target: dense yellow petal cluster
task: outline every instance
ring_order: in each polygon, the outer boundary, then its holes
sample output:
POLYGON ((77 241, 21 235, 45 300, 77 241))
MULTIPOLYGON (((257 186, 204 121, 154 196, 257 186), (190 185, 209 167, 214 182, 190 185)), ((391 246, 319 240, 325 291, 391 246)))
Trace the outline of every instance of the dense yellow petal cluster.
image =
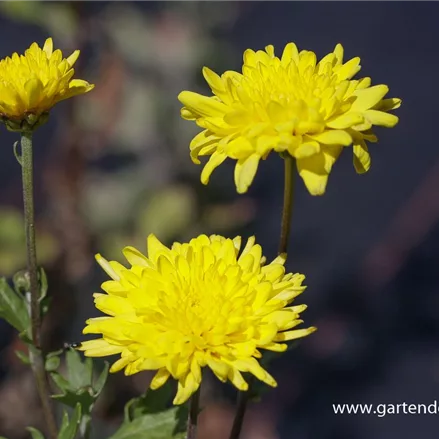
POLYGON ((376 142, 377 138, 371 130, 374 125, 392 127, 398 122, 398 118, 387 111, 400 107, 401 99, 383 99, 389 90, 386 85, 371 86, 371 79, 367 77, 357 80, 352 79, 360 69, 360 58, 355 58, 343 63, 343 48, 339 43, 333 51, 318 62, 315 52, 303 50, 299 52, 294 43, 288 43, 281 57, 275 56, 273 46, 267 46, 264 51, 245 50, 242 72, 228 71, 219 76, 205 66, 203 74, 215 96, 209 97, 187 91, 180 92, 179 99, 183 103, 182 118, 195 121, 203 130, 192 141, 190 145, 192 161, 199 163, 199 156, 211 156, 201 173, 201 181, 206 185, 212 172, 228 157, 237 160, 235 171, 235 182, 239 193, 246 192, 254 177, 260 160, 265 159, 271 151, 289 154, 297 159, 298 170, 311 194, 318 195, 325 193, 328 176, 343 147, 353 145, 355 169, 361 174, 370 168, 370 158, 366 141, 376 142))
POLYGON ((276 386, 276 381, 260 366, 258 359, 262 357, 260 348, 280 352, 287 348, 286 341, 303 337, 313 332, 315 328, 295 329, 301 322, 298 315, 305 310, 306 305, 288 306, 306 288, 302 284, 304 276, 300 274, 285 274, 283 256, 266 265, 260 245, 255 244, 254 238, 250 238, 242 251, 240 237, 229 239, 216 235, 210 236, 202 235, 186 243, 174 243, 170 249, 165 246, 153 235, 148 236, 148 252, 146 257, 133 247, 126 247, 123 252, 131 267, 127 268, 116 262, 106 260, 98 254, 97 261, 112 279, 101 285, 106 294, 95 294, 96 307, 109 316, 89 319, 84 334, 102 334, 102 338, 84 342, 81 348, 87 356, 93 357, 120 354, 120 358, 111 367, 112 373, 124 368, 127 375, 146 370, 158 370, 149 387, 156 389, 163 385, 171 376, 178 381, 178 391, 173 403, 182 404, 200 387, 203 367, 208 366, 222 382, 229 380, 240 390, 247 390, 248 386, 241 372, 249 372, 270 386, 276 386))
POLYGON ((0 114, 5 119, 19 122, 30 115, 37 117, 46 112, 58 102, 76 95, 83 94, 93 89, 94 85, 79 79, 72 79, 74 72, 73 66, 78 58, 81 51, 77 50, 67 58, 63 58, 61 50, 53 50, 52 38, 48 38, 42 49, 35 42, 26 50, 24 55, 15 54, 0 61, 0 114))

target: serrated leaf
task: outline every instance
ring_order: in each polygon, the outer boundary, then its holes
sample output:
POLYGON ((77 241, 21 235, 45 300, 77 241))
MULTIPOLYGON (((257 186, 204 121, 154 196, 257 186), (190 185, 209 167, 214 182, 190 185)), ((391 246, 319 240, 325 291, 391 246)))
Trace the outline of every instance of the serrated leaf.
POLYGON ((78 431, 80 425, 81 419, 81 405, 77 404, 73 413, 70 419, 64 410, 63 418, 60 430, 58 435, 58 439, 74 439, 78 431))
POLYGON ((31 363, 29 356, 25 353, 21 351, 15 351, 16 356, 21 360, 23 364, 28 365, 32 364, 31 363))
MULTIPOLYGON (((78 403, 81 406, 83 417, 91 413, 92 408, 104 385, 108 374, 109 364, 105 363, 104 367, 95 384, 92 383, 93 375, 93 362, 91 358, 86 358, 83 362, 79 353, 76 350, 69 348, 66 353, 67 378, 57 372, 53 371, 51 374, 52 379, 62 392, 52 397, 67 406, 74 408, 78 403)), ((81 430, 88 428, 87 422, 84 421, 81 425, 81 430)))
POLYGON ((25 300, 23 296, 18 294, 10 287, 5 278, 0 278, 0 317, 4 319, 20 332, 26 331, 30 325, 30 320, 25 300))
POLYGON ((181 439, 185 437, 185 427, 187 416, 187 409, 184 407, 175 407, 164 411, 152 414, 148 414, 137 418, 129 422, 124 422, 121 426, 109 439, 181 439))
POLYGON ((88 389, 81 389, 76 391, 66 390, 64 394, 53 395, 52 398, 70 407, 74 407, 78 404, 80 404, 84 413, 89 413, 96 399, 92 393, 92 388, 88 389))
POLYGON ((68 373, 68 379, 71 385, 71 388, 78 389, 92 385, 93 364, 91 359, 87 358, 83 364, 79 352, 74 349, 68 349, 66 353, 66 361, 68 373))
POLYGON ((44 439, 44 435, 37 429, 33 427, 28 427, 26 428, 31 434, 33 439, 44 439))

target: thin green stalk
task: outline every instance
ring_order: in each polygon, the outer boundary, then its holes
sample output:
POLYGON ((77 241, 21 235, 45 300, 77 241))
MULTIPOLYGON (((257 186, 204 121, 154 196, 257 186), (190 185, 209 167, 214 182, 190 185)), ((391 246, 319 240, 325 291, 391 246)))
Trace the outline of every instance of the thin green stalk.
POLYGON ((44 358, 41 349, 41 319, 39 299, 40 290, 38 281, 36 249, 34 215, 33 174, 33 166, 32 131, 25 131, 21 133, 21 160, 24 209, 24 217, 26 236, 27 260, 27 269, 30 281, 30 307, 32 340, 33 344, 30 349, 30 357, 32 369, 34 374, 39 395, 41 400, 43 412, 49 435, 51 439, 56 439, 57 435, 57 428, 54 415, 52 409, 52 402, 50 397, 47 377, 44 365, 44 358))
POLYGON ((199 410, 200 388, 192 395, 190 400, 188 420, 187 424, 187 428, 186 439, 196 439, 198 418, 199 410))
MULTIPOLYGON (((288 154, 283 157, 285 166, 284 189, 283 207, 282 216, 281 229, 278 254, 287 253, 291 226, 294 185, 294 175, 295 159, 288 154)), ((253 379, 250 377, 249 384, 249 389, 246 391, 241 391, 238 393, 237 408, 231 432, 229 439, 238 439, 240 435, 247 407, 253 379)))

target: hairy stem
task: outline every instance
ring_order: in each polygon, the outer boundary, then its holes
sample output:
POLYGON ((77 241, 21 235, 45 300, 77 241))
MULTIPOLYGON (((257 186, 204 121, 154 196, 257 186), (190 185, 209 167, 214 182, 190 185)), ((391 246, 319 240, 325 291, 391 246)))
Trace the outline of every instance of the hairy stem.
POLYGON ((51 439, 57 439, 57 428, 54 415, 52 409, 52 404, 49 392, 48 382, 44 364, 44 358, 41 349, 41 319, 39 299, 40 290, 38 278, 35 235, 34 212, 33 177, 33 166, 32 131, 26 131, 21 133, 21 155, 22 177, 24 209, 24 217, 26 237, 27 259, 27 267, 30 283, 30 304, 31 326, 32 341, 33 345, 30 349, 30 357, 32 369, 34 374, 39 395, 41 400, 43 412, 49 435, 51 439))

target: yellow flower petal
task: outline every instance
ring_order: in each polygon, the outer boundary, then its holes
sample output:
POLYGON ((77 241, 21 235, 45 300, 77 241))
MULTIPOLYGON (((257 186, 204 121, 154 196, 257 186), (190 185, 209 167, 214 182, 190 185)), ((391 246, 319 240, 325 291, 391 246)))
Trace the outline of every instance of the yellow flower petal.
POLYGON ((360 62, 360 58, 356 57, 347 62, 341 66, 337 73, 339 80, 343 80, 350 79, 361 69, 360 62))
POLYGON ((389 89, 386 85, 378 85, 364 89, 355 92, 356 100, 352 103, 351 111, 357 112, 358 111, 363 111, 367 110, 371 108, 380 102, 384 96, 388 93, 389 89))
POLYGON ((61 50, 53 50, 53 39, 47 38, 42 49, 34 42, 24 55, 15 54, 0 61, 0 75, 1 89, 9 90, 9 93, 0 92, 0 108, 7 121, 25 121, 32 129, 36 127, 38 122, 42 120, 40 116, 50 110, 56 103, 73 96, 89 92, 94 86, 85 81, 72 79, 74 72, 72 65, 79 55, 79 51, 75 51, 70 57, 64 59, 61 50))
POLYGON ((294 152, 294 156, 299 159, 309 157, 313 155, 318 153, 320 150, 320 144, 316 141, 308 141, 310 142, 300 144, 295 150, 294 152))
POLYGON ((312 135, 310 137, 315 140, 321 143, 331 145, 339 145, 348 146, 352 143, 352 139, 350 135, 346 131, 340 130, 329 130, 331 131, 326 131, 320 134, 312 135))
POLYGON ((150 234, 147 239, 148 260, 149 259, 155 262, 158 260, 159 256, 163 254, 167 254, 169 251, 167 247, 161 243, 158 239, 154 234, 150 234))
POLYGON ((243 159, 238 161, 235 167, 235 182, 237 189, 238 193, 245 193, 248 189, 252 182, 256 173, 260 159, 260 156, 256 154, 253 154, 245 159, 243 159))
POLYGON ((385 112, 399 108, 401 106, 402 100, 397 98, 392 98, 388 99, 384 99, 381 101, 376 105, 374 107, 375 110, 385 111, 385 112))
POLYGON ((299 160, 320 156, 321 165, 303 166, 302 177, 311 194, 315 195, 324 193, 333 160, 323 151, 328 147, 350 146, 358 133, 369 132, 361 138, 367 142, 375 138, 372 131, 373 125, 394 126, 399 120, 386 112, 400 107, 400 99, 383 99, 389 90, 386 85, 371 86, 371 78, 352 79, 360 69, 360 58, 354 57, 343 64, 344 48, 338 43, 333 51, 325 56, 318 62, 315 52, 304 50, 299 52, 295 43, 289 43, 285 47, 280 58, 276 56, 273 45, 267 45, 264 50, 245 50, 243 57, 242 73, 228 71, 220 76, 207 68, 203 68, 203 74, 214 95, 209 97, 186 91, 180 94, 179 99, 185 105, 181 113, 183 118, 194 121, 199 127, 208 130, 211 142, 206 140, 206 146, 196 145, 208 135, 195 136, 196 141, 190 147, 192 160, 198 164, 198 155, 216 156, 201 176, 202 182, 206 184, 212 170, 222 163, 224 155, 238 161, 235 170, 235 182, 239 193, 246 192, 254 177, 259 159, 265 159, 271 151, 289 154, 299 160))
POLYGON ((372 110, 367 110, 365 113, 365 118, 372 124, 380 126, 388 127, 390 128, 395 126, 398 122, 398 117, 392 114, 386 113, 382 111, 372 110))
POLYGON ((360 141, 354 143, 353 149, 354 155, 354 166, 357 173, 362 174, 366 172, 370 169, 371 161, 370 155, 367 146, 364 141, 360 140, 360 141))
POLYGON ((360 113, 346 113, 332 119, 332 120, 328 121, 327 126, 334 129, 343 129, 352 127, 353 125, 357 125, 363 122, 364 116, 360 113))
POLYGON ((50 58, 53 52, 53 42, 52 38, 48 38, 45 42, 43 48, 43 50, 46 54, 48 59, 49 58, 50 58))
POLYGON ((288 341, 304 337, 305 336, 309 335, 317 330, 317 328, 313 327, 312 327, 305 329, 301 329, 283 332, 278 333, 278 334, 275 339, 277 341, 288 341))
POLYGON ((192 374, 188 374, 186 378, 178 381, 177 394, 173 401, 173 403, 177 405, 182 404, 187 401, 192 394, 196 392, 200 384, 196 382, 192 374))
POLYGON ((281 255, 270 264, 266 264, 261 248, 251 236, 240 254, 241 238, 230 239, 217 235, 201 235, 187 243, 175 243, 168 249, 153 235, 149 235, 147 256, 128 246, 123 250, 132 267, 126 268, 115 262, 98 258, 101 265, 115 280, 104 282, 103 287, 112 294, 95 293, 95 304, 106 316, 88 319, 83 334, 99 334, 101 338, 84 342, 81 348, 87 356, 121 355, 111 368, 111 372, 123 371, 128 376, 146 370, 158 370, 149 387, 156 389, 163 385, 171 376, 179 382, 174 404, 182 404, 197 390, 202 380, 202 367, 209 367, 222 382, 229 381, 240 390, 248 390, 248 385, 240 372, 249 372, 268 385, 276 387, 276 381, 257 361, 263 357, 263 349, 282 353, 288 345, 276 342, 279 338, 287 339, 306 335, 295 329, 301 323, 300 314, 307 307, 299 305, 286 307, 303 289, 304 275, 285 273, 285 255, 281 255))
POLYGON ((209 116, 213 117, 218 116, 223 116, 226 111, 227 113, 227 106, 220 102, 210 98, 201 95, 197 93, 186 91, 184 91, 179 94, 178 98, 182 104, 186 106, 190 110, 195 113, 201 116, 209 116))
POLYGON ((227 158, 226 154, 218 152, 215 152, 210 158, 209 160, 204 167, 201 176, 201 182, 206 185, 209 181, 211 175, 214 170, 227 158))
POLYGON ((159 388, 165 384, 170 376, 169 372, 166 368, 162 368, 157 371, 150 384, 150 389, 155 390, 159 388))
POLYGON ((109 262, 99 254, 95 255, 96 260, 99 264, 110 277, 114 280, 120 280, 120 277, 116 272, 109 262))

